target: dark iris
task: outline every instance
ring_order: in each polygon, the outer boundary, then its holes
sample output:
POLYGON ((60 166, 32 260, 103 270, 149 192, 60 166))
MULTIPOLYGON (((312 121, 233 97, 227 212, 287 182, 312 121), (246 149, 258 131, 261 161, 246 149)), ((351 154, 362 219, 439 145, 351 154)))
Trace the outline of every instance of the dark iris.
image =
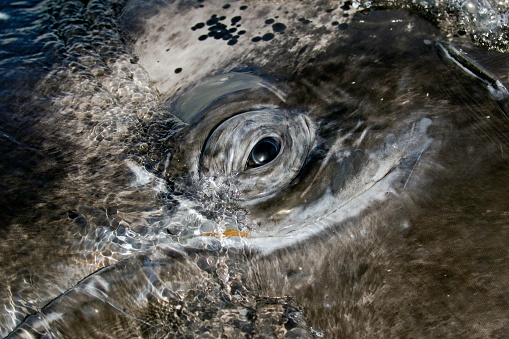
POLYGON ((280 150, 280 146, 278 141, 274 138, 269 137, 261 140, 254 146, 250 154, 248 162, 248 167, 257 167, 262 166, 270 162, 276 158, 280 150))

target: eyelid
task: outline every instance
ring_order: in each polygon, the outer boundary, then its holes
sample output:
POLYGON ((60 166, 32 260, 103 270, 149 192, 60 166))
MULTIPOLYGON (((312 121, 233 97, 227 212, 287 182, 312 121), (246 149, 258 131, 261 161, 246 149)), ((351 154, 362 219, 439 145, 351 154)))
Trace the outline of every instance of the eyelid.
POLYGON ((268 90, 281 100, 284 100, 284 94, 274 86, 268 83, 261 78, 253 74, 234 72, 224 74, 212 77, 185 92, 174 102, 171 109, 172 113, 183 121, 190 124, 199 120, 202 115, 207 114, 207 108, 214 104, 218 100, 224 97, 227 97, 233 94, 245 91, 262 90, 268 90))

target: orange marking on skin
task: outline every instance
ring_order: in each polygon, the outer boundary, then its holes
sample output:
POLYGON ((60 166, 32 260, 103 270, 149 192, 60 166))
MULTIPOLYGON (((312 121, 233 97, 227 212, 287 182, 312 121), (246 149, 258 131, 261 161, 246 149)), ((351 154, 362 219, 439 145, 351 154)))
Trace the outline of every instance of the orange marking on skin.
POLYGON ((238 230, 230 229, 229 229, 224 232, 217 234, 219 233, 206 233, 202 235, 207 236, 212 236, 217 238, 228 237, 226 238, 237 236, 237 237, 241 237, 248 238, 248 233, 246 232, 242 232, 238 230))

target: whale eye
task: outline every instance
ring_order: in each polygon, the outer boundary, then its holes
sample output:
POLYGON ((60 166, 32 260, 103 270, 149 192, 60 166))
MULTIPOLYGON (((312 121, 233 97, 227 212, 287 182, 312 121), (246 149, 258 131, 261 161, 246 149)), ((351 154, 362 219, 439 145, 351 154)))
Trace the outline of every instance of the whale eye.
POLYGON ((279 142, 275 138, 269 137, 261 140, 255 145, 251 151, 247 165, 247 168, 259 167, 267 164, 274 160, 278 156, 280 149, 279 142))
POLYGON ((262 108, 235 115, 223 121, 212 130, 201 150, 200 158, 198 163, 200 176, 205 177, 211 177, 222 176, 228 178, 230 184, 240 192, 239 199, 245 201, 267 197, 289 185, 299 172, 312 146, 314 138, 314 129, 311 122, 304 114, 273 108, 262 108))

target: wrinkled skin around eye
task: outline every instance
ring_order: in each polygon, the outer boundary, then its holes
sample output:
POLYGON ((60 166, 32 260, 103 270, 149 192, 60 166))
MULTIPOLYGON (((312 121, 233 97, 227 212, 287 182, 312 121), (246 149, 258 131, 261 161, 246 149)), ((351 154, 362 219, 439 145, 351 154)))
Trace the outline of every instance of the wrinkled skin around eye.
MULTIPOLYGON (((212 131, 202 151, 200 161, 200 173, 204 176, 224 175, 231 178, 232 184, 241 191, 240 199, 247 201, 268 196, 279 191, 293 180, 301 168, 313 144, 313 127, 305 115, 274 109, 266 109, 247 112, 233 116, 224 122, 212 131), (252 161, 251 156, 254 149, 259 145, 261 140, 275 140, 279 142, 277 154, 273 156, 272 160, 257 166, 245 166, 252 161)), ((268 143, 273 147, 275 147, 272 141, 263 141, 268 143)))

